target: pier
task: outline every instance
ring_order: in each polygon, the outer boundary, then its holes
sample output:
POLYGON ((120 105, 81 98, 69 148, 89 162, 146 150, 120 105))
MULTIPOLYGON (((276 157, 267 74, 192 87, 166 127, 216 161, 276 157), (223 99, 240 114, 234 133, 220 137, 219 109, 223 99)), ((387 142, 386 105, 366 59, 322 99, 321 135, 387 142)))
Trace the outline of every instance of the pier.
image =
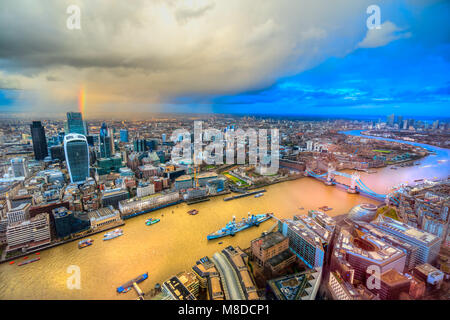
POLYGON ((144 294, 143 292, 137 284, 136 282, 133 282, 133 287, 137 293, 138 295, 138 299, 140 300, 144 300, 144 294))
POLYGON ((224 197, 224 201, 228 201, 245 197, 253 195, 257 195, 255 194, 266 192, 265 188, 260 190, 254 191, 253 192, 249 192, 242 194, 225 198, 224 197))

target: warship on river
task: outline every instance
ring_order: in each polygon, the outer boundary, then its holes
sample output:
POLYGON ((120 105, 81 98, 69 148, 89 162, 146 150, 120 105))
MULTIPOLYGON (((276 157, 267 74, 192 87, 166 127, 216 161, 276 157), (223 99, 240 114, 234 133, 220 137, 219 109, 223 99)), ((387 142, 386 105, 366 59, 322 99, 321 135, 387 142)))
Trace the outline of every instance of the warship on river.
POLYGON ((252 215, 249 213, 247 218, 242 218, 241 222, 236 222, 234 215, 233 220, 227 223, 225 227, 215 232, 208 235, 206 239, 211 240, 219 238, 230 235, 233 236, 238 232, 244 230, 253 226, 257 226, 261 223, 271 218, 271 213, 252 215))

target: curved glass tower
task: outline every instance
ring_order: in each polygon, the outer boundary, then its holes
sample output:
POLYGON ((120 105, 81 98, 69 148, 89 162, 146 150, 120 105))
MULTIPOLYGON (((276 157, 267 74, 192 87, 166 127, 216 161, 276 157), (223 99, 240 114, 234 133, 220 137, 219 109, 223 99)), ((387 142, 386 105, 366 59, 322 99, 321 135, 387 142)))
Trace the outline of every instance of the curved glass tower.
POLYGON ((89 152, 87 140, 85 136, 80 134, 69 134, 64 137, 64 148, 67 166, 70 177, 72 183, 83 183, 88 176, 89 178, 89 152))

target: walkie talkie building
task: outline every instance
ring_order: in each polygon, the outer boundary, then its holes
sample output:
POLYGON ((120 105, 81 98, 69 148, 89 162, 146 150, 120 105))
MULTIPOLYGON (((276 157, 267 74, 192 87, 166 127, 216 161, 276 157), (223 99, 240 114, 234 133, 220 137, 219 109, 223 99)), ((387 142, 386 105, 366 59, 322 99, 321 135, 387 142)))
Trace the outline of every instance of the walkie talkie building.
POLYGON ((69 172, 70 178, 72 183, 80 183, 84 182, 87 177, 89 177, 89 152, 87 140, 85 136, 80 134, 70 134, 65 136, 64 141, 64 148, 67 166, 69 172))

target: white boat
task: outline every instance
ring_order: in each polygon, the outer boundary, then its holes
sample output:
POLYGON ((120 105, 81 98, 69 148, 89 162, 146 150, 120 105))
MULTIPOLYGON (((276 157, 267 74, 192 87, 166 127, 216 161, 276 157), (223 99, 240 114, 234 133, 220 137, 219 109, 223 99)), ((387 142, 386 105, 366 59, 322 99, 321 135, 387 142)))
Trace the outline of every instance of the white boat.
POLYGON ((103 239, 104 241, 113 239, 122 235, 123 235, 123 230, 121 229, 116 229, 113 231, 109 232, 105 234, 103 239))

